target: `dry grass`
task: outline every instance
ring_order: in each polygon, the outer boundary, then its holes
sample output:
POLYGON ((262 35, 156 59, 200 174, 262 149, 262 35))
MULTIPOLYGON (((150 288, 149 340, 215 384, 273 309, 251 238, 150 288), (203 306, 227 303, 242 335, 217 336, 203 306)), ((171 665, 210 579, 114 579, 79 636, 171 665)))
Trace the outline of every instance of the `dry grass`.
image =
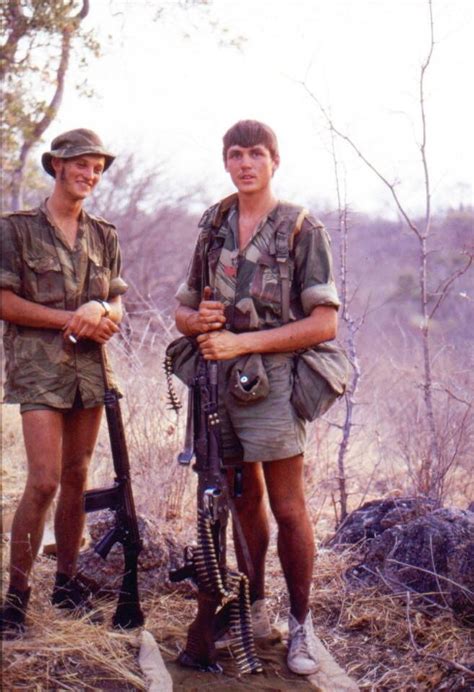
POLYGON ((448 614, 435 618, 431 618, 407 605, 406 594, 384 593, 375 588, 348 591, 343 574, 356 557, 352 552, 337 554, 324 548, 317 557, 312 598, 314 618, 318 632, 336 659, 357 682, 362 689, 378 690, 441 689, 463 689, 463 681, 474 680, 473 633, 458 623, 448 614))
POLYGON ((117 634, 108 627, 114 607, 111 603, 100 605, 97 610, 103 614, 106 624, 91 625, 85 619, 73 620, 64 615, 50 604, 49 599, 54 579, 55 563, 47 558, 41 557, 36 564, 32 584, 32 596, 28 614, 28 634, 22 639, 3 642, 3 660, 2 689, 54 690, 146 689, 136 660, 137 642, 136 634, 117 634))
MULTIPOLYGON (((460 626, 448 614, 434 619, 408 607, 404 595, 385 594, 374 588, 348 592, 343 574, 355 558, 351 553, 337 554, 322 548, 316 560, 312 599, 312 610, 318 634, 337 661, 359 685, 361 689, 374 690, 466 690, 474 678, 467 668, 474 664, 472 633, 460 626)), ((35 569, 28 633, 24 639, 5 643, 3 651, 3 689, 60 690, 144 690, 145 683, 137 662, 138 642, 136 633, 117 633, 109 628, 115 603, 106 602, 98 606, 104 617, 105 625, 90 625, 85 620, 72 621, 48 604, 56 566, 54 561, 41 556, 35 569)), ((187 627, 195 615, 195 601, 190 592, 181 589, 177 591, 143 592, 143 605, 147 615, 147 628, 155 637, 166 660, 173 660, 184 643, 187 627)), ((271 551, 268 573, 268 603, 273 623, 286 619, 288 607, 282 576, 275 554, 271 551)))
MULTIPOLYGON (((362 690, 467 690, 473 683, 472 634, 446 614, 431 620, 406 601, 405 594, 388 594, 375 589, 348 591, 343 574, 356 557, 349 552, 337 553, 321 548, 316 561, 312 597, 312 611, 319 636, 339 663, 358 683, 362 690)), ((107 602, 99 606, 105 616, 105 625, 93 626, 84 621, 71 621, 60 614, 48 602, 56 568, 53 561, 42 556, 35 567, 28 633, 24 639, 3 644, 3 689, 56 690, 144 690, 145 683, 137 662, 137 634, 116 634, 109 625, 115 604, 107 602)), ((135 349, 133 358, 126 356, 123 343, 115 345, 113 354, 126 392, 122 405, 134 478, 134 491, 138 509, 161 519, 164 530, 182 536, 193 522, 195 483, 191 471, 179 469, 175 461, 183 436, 183 415, 178 422, 175 415, 167 410, 161 365, 162 344, 135 349)), ((337 430, 314 426, 307 456, 307 485, 312 515, 321 544, 333 529, 335 484, 333 462, 337 430)), ((147 627, 157 639, 166 660, 173 660, 185 640, 186 630, 195 613, 195 601, 184 588, 174 591, 143 589, 143 607, 147 614, 147 627)), ((3 407, 3 506, 8 515, 19 496, 24 478, 24 457, 18 412, 9 407, 3 407)), ((273 539, 267 573, 268 604, 274 624, 286 618, 289 606, 273 539)), ((361 498, 369 499, 375 494, 367 469, 368 459, 360 452, 349 466, 351 488, 357 493, 351 498, 351 506, 357 506, 361 498)), ((111 481, 111 467, 107 430, 103 426, 91 476, 91 487, 111 481)), ((383 480, 384 466, 379 463, 373 483, 383 480)), ((376 452, 371 451, 370 463, 378 464, 376 452)), ((4 565, 8 546, 5 540, 2 547, 4 565)), ((354 454, 361 443, 355 440, 354 454)))

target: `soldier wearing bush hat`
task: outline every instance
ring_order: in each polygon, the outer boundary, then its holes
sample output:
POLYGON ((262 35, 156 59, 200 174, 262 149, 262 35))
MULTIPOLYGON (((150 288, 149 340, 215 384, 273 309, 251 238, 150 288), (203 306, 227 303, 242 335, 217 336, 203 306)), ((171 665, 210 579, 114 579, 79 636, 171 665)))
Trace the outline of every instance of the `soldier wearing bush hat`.
POLYGON ((90 130, 81 128, 69 131, 62 134, 53 139, 50 151, 43 153, 41 160, 43 167, 48 174, 55 178, 55 173, 52 164, 52 158, 68 159, 87 154, 99 155, 105 157, 104 172, 110 167, 115 158, 104 146, 98 135, 90 130))
MULTIPOLYGON (((54 178, 53 192, 38 208, 8 213, 1 218, 0 317, 5 321, 4 340, 6 372, 5 403, 19 404, 28 466, 27 483, 13 522, 11 541, 10 584, 0 613, 0 630, 4 638, 22 635, 30 592, 29 577, 41 540, 46 515, 54 497, 58 495, 54 522, 57 548, 57 574, 51 596, 52 604, 74 615, 83 615, 93 610, 92 604, 75 576, 76 562, 84 524, 82 496, 86 485, 87 471, 99 430, 104 392, 99 350, 117 331, 122 316, 121 297, 128 287, 121 277, 121 256, 116 228, 110 223, 85 211, 82 205, 100 182, 102 176, 115 158, 93 131, 82 128, 66 132, 53 139, 50 150, 42 155, 41 162, 46 172, 54 178)), ((109 372, 110 383, 114 386, 113 372, 109 372)))

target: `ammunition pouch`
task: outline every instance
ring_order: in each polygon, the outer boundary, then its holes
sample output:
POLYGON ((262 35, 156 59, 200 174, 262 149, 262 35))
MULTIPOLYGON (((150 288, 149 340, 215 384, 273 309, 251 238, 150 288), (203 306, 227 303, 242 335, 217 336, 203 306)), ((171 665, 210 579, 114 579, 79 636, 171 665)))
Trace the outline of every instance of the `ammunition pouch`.
POLYGON ((308 421, 313 421, 324 414, 345 391, 349 377, 350 365, 342 347, 334 342, 325 342, 295 354, 294 376, 291 402, 299 416, 308 421))
POLYGON ((268 377, 263 362, 261 355, 257 353, 253 353, 242 357, 237 360, 230 370, 227 386, 227 394, 231 396, 241 405, 250 405, 265 398, 268 394, 270 389, 268 377))
POLYGON ((169 344, 166 349, 166 355, 171 365, 171 372, 175 375, 187 386, 191 386, 194 377, 197 371, 197 367, 199 359, 199 350, 197 342, 194 337, 183 336, 176 339, 169 344))

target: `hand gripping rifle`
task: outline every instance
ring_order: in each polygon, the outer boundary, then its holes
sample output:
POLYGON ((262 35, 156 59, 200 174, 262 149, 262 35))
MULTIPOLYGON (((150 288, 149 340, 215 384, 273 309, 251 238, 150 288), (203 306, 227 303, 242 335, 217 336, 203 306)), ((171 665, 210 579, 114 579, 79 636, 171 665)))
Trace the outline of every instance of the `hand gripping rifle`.
POLYGON ((140 626, 144 623, 144 616, 140 606, 137 579, 138 556, 142 547, 138 527, 130 477, 130 467, 118 392, 110 386, 107 375, 105 346, 101 346, 101 365, 105 390, 104 399, 115 476, 114 483, 111 487, 89 490, 84 493, 84 508, 86 513, 109 509, 115 512, 115 525, 99 542, 93 549, 105 560, 115 543, 121 543, 124 554, 124 572, 117 605, 113 620, 113 627, 128 629, 140 626))
MULTIPOLYGON (((185 550, 185 564, 181 568, 170 571, 170 580, 175 583, 189 577, 198 587, 198 611, 195 619, 189 627, 185 649, 177 659, 182 665, 208 672, 222 672, 220 665, 216 663, 217 653, 214 642, 219 633, 219 622, 229 624, 234 637, 231 647, 241 673, 255 673, 263 671, 256 655, 252 628, 248 578, 243 573, 229 570, 226 564, 226 530, 229 512, 234 507, 228 490, 227 477, 222 462, 220 446, 220 423, 218 413, 217 361, 207 361, 200 355, 196 373, 189 391, 188 421, 185 450, 178 457, 179 464, 188 465, 195 453, 196 461, 193 468, 198 473, 197 506, 197 546, 188 546, 185 550)), ((168 370, 173 366, 168 362, 168 370)))

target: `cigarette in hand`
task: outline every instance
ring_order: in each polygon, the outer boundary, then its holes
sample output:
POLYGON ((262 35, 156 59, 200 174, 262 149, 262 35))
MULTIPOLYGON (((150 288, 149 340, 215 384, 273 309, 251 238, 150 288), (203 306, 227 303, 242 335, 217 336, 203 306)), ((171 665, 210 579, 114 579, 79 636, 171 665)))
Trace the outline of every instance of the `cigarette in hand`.
POLYGON ((74 334, 70 334, 68 337, 69 341, 74 344, 76 344, 78 343, 78 339, 77 338, 74 334))

